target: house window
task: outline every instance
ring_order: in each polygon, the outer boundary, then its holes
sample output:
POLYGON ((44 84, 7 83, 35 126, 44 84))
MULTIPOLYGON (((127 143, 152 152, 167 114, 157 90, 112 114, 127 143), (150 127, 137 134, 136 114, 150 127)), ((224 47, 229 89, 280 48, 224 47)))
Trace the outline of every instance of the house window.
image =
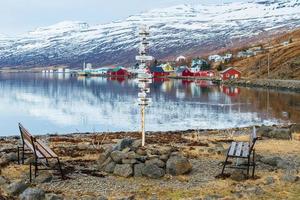
POLYGON ((231 74, 226 74, 226 77, 229 77, 230 75, 231 74))

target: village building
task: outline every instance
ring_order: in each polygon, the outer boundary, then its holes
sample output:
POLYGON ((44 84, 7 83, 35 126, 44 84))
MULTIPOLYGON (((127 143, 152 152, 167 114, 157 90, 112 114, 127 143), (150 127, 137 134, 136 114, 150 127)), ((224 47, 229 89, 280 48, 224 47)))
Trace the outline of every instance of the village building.
POLYGON ((117 68, 110 69, 108 73, 108 75, 113 76, 123 77, 127 77, 131 75, 130 74, 126 68, 120 67, 115 67, 117 68))
POLYGON ((209 64, 206 60, 197 58, 198 59, 193 59, 192 62, 190 71, 193 73, 195 73, 201 71, 210 69, 210 65, 209 64))
POLYGON ((187 66, 182 66, 178 67, 175 71, 176 76, 182 76, 183 71, 187 69, 187 66))
POLYGON ((194 73, 190 71, 191 70, 187 68, 182 71, 182 76, 187 77, 193 77, 194 75, 194 73))
POLYGON ((167 64, 162 64, 161 66, 164 72, 170 72, 168 73, 174 72, 174 69, 170 63, 165 63, 167 64))
POLYGON ((232 67, 230 67, 224 70, 225 71, 220 72, 221 79, 223 80, 227 80, 240 79, 241 77, 241 72, 237 70, 232 67))
POLYGON ((182 56, 180 56, 176 58, 176 62, 182 62, 186 61, 186 57, 185 57, 181 55, 182 56))
POLYGON ((150 67, 150 72, 154 78, 159 77, 165 77, 170 75, 170 72, 163 71, 165 70, 161 67, 163 66, 152 66, 154 67, 150 67))

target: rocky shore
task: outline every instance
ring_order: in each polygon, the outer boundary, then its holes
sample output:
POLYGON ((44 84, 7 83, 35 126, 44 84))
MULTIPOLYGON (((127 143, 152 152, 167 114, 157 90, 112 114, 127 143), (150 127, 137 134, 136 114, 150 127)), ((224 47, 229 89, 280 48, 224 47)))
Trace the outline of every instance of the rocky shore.
POLYGON ((27 158, 24 165, 17 165, 17 159, 16 148, 20 141, 19 137, 6 137, 0 138, 0 199, 52 199, 148 199, 241 199, 298 199, 300 195, 300 125, 265 126, 257 127, 257 132, 261 139, 256 144, 257 159, 257 167, 255 177, 248 180, 243 170, 227 169, 225 176, 220 176, 221 169, 228 147, 232 141, 248 141, 252 128, 240 128, 224 130, 192 130, 173 132, 163 132, 147 133, 146 147, 141 147, 140 134, 123 132, 115 133, 90 133, 63 135, 54 135, 38 136, 44 141, 61 157, 66 178, 62 181, 59 176, 53 172, 44 171, 39 173, 32 183, 29 182, 29 164, 32 160, 31 155, 27 158))
POLYGON ((226 85, 232 85, 246 87, 261 88, 265 88, 281 90, 287 90, 291 91, 300 92, 300 80, 286 80, 268 79, 242 79, 238 80, 233 80, 221 82, 226 85))

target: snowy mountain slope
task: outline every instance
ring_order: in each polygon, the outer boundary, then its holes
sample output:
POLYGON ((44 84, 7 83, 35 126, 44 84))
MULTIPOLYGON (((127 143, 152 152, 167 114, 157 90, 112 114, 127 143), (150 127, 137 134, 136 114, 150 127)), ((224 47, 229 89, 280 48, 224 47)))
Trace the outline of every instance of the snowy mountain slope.
POLYGON ((138 40, 137 35, 138 29, 142 23, 150 26, 151 34, 151 54, 159 58, 172 55, 176 56, 185 51, 185 53, 194 51, 199 52, 209 49, 216 49, 231 43, 234 40, 241 40, 256 36, 262 33, 271 32, 279 30, 291 30, 300 26, 300 0, 258 0, 247 3, 231 3, 220 5, 190 5, 184 4, 162 9, 157 9, 128 17, 127 19, 110 23, 91 26, 83 22, 78 22, 66 21, 47 27, 39 28, 34 31, 12 38, 0 35, 0 66, 23 66, 65 64, 77 66, 85 60, 98 64, 133 63, 135 54, 137 53, 137 46, 138 40))

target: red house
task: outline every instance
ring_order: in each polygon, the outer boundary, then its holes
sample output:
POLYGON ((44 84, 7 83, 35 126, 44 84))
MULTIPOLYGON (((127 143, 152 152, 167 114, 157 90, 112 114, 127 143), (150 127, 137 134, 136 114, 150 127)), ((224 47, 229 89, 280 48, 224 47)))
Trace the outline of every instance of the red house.
POLYGON ((155 67, 150 67, 150 72, 153 76, 154 78, 161 77, 166 77, 170 75, 170 74, 169 72, 165 72, 162 67, 158 66, 153 66, 155 67))
POLYGON ((241 72, 237 70, 232 67, 230 67, 225 70, 221 72, 220 71, 220 75, 222 79, 223 80, 227 80, 240 79, 241 77, 241 72))
POLYGON ((182 76, 189 77, 193 77, 194 75, 195 74, 188 69, 186 69, 182 72, 182 76))
POLYGON ((110 76, 122 77, 126 77, 130 76, 130 74, 126 69, 121 67, 119 67, 112 69, 109 73, 110 76))

